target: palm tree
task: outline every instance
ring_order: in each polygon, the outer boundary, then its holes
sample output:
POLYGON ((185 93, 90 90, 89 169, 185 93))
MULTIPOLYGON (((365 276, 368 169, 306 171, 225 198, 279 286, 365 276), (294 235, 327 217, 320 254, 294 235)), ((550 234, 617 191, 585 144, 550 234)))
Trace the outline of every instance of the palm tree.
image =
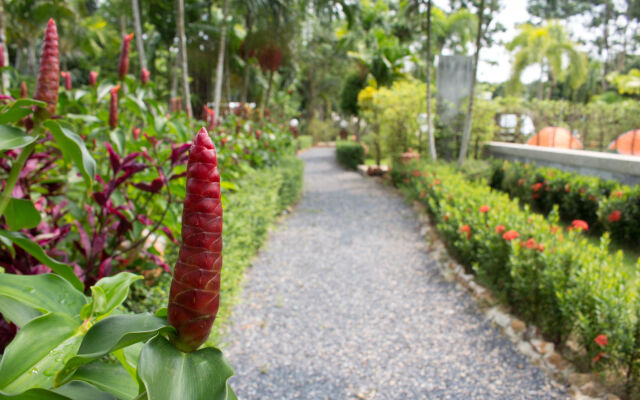
POLYGON ((545 26, 537 27, 530 24, 525 24, 520 27, 520 33, 506 46, 509 51, 515 52, 515 57, 511 77, 508 83, 509 90, 515 93, 521 86, 520 78, 524 69, 535 64, 540 68, 540 79, 538 83, 537 96, 539 100, 543 98, 543 81, 545 74, 551 78, 551 84, 547 89, 546 98, 550 97, 552 87, 558 82, 568 78, 570 86, 575 89, 583 83, 586 76, 587 68, 586 58, 584 54, 575 49, 576 44, 571 41, 563 26, 556 22, 548 22, 545 26), (568 59, 568 64, 564 62, 568 59))

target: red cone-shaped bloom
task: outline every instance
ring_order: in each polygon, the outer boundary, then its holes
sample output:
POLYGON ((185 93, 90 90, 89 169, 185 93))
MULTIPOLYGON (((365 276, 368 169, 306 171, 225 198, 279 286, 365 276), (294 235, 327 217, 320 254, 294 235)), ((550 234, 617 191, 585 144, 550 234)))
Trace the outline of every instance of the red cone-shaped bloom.
POLYGON ((220 276, 222 264, 222 228, 223 224, 220 185, 220 177, 217 166, 216 150, 206 130, 202 128, 198 133, 190 149, 187 170, 186 194, 182 219, 182 243, 171 286, 168 310, 168 322, 177 329, 177 334, 172 340, 176 347, 185 352, 194 351, 207 340, 219 306, 220 276))
POLYGON ((50 19, 46 29, 41 52, 40 63, 36 84, 34 99, 46 102, 47 104, 46 109, 49 114, 54 114, 58 99, 59 80, 60 74, 59 68, 58 37, 57 28, 54 20, 50 19))
POLYGON ((118 71, 119 79, 123 80, 128 72, 129 66, 129 56, 130 42, 135 34, 131 33, 128 35, 124 35, 123 39, 120 56, 118 67, 118 71))
POLYGON ((21 98, 25 98, 28 97, 28 91, 26 83, 23 80, 21 83, 21 89, 20 96, 21 98))
POLYGON ((115 129, 117 127, 118 119, 118 100, 117 93, 120 89, 120 85, 118 85, 110 91, 111 96, 110 100, 109 121, 109 125, 111 129, 115 129))
POLYGON ((90 71, 89 74, 89 78, 88 82, 90 86, 94 86, 95 85, 97 81, 98 73, 94 71, 90 71))
POLYGON ((141 81, 142 85, 146 85, 148 83, 150 75, 150 71, 145 68, 144 67, 141 71, 141 81))
POLYGON ((68 91, 72 90, 72 85, 71 76, 69 72, 68 71, 66 71, 61 72, 61 75, 64 79, 64 85, 66 90, 68 91))

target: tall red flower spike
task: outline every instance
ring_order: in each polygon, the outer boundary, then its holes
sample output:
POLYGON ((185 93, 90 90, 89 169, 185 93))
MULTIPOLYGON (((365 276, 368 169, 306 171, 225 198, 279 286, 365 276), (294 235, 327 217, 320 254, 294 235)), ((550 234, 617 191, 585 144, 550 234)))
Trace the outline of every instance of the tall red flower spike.
POLYGON ((20 91, 20 98, 24 98, 28 97, 28 91, 26 83, 23 81, 21 82, 20 91))
POLYGON ((88 82, 90 86, 94 86, 95 85, 97 81, 98 73, 94 71, 90 71, 89 74, 89 78, 88 82))
POLYGON ((150 71, 145 68, 144 67, 141 71, 141 81, 142 85, 146 85, 148 83, 150 75, 150 71))
POLYGON ((129 66, 129 55, 130 43, 134 35, 132 32, 128 35, 124 35, 123 39, 120 56, 118 67, 118 71, 119 79, 123 80, 128 72, 129 66))
POLYGON ((171 286, 168 310, 168 321, 177 331, 177 335, 171 339, 175 346, 182 351, 189 352, 196 350, 208 337, 219 307, 220 277, 222 262, 222 230, 223 224, 220 185, 220 176, 218 171, 215 147, 206 130, 202 128, 198 133, 190 150, 187 168, 186 197, 184 203, 182 222, 182 243, 171 286))
POLYGON ((71 76, 69 72, 67 71, 63 71, 62 70, 61 75, 64 79, 64 85, 66 90, 68 91, 72 90, 72 85, 71 76))
POLYGON ((120 85, 118 85, 112 89, 111 88, 110 95, 111 95, 110 100, 109 121, 109 125, 111 129, 115 129, 117 127, 118 119, 118 100, 117 93, 120 89, 120 85))
POLYGON ((49 114, 54 114, 58 99, 59 79, 60 75, 59 66, 59 51, 57 27, 54 20, 50 19, 46 29, 41 52, 40 63, 36 84, 34 99, 46 102, 47 104, 46 109, 49 114))

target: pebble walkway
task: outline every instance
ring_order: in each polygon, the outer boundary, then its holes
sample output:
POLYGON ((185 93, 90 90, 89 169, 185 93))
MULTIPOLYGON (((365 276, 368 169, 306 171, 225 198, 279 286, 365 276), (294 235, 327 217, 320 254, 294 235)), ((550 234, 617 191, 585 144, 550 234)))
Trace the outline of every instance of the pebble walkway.
POLYGON ((241 302, 236 306, 224 353, 237 372, 230 382, 240 400, 314 399, 568 399, 565 389, 556 386, 547 375, 515 350, 514 345, 487 321, 468 294, 442 278, 421 237, 416 216, 402 198, 373 181, 342 169, 335 162, 333 149, 315 148, 301 155, 306 164, 304 196, 292 213, 275 230, 248 272, 241 302))

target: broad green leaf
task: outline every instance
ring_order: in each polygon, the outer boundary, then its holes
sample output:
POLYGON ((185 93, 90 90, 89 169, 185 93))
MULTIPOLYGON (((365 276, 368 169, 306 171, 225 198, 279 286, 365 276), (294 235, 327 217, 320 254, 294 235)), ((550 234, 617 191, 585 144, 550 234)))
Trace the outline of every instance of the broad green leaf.
POLYGON ((27 135, 21 129, 10 126, 0 125, 0 150, 4 150, 15 149, 23 147, 35 141, 37 137, 27 135))
POLYGON ((43 388, 51 387, 56 373, 63 368, 68 359, 75 355, 80 345, 83 334, 80 328, 82 322, 64 314, 54 313, 48 313, 32 320, 19 330, 15 338, 7 347, 0 363, 0 391, 10 394, 17 394, 29 389, 38 387, 43 388))
POLYGON ((73 381, 82 381, 87 382, 101 390, 112 394, 119 399, 134 399, 138 394, 138 384, 120 364, 108 364, 100 361, 97 361, 81 366, 76 372, 73 377, 73 381))
POLYGON ((36 106, 44 107, 48 104, 47 103, 39 100, 31 99, 19 99, 14 102, 12 107, 20 107, 31 106, 35 105, 36 106))
POLYGON ((12 232, 0 230, 0 235, 14 244, 20 247, 39 261, 46 265, 73 285, 77 290, 84 291, 84 285, 75 274, 69 265, 59 262, 49 257, 38 244, 32 241, 24 234, 17 232, 12 232))
POLYGON ((0 312, 5 319, 13 323, 19 327, 23 326, 31 320, 41 315, 41 313, 34 309, 20 302, 8 297, 0 296, 0 312))
MULTIPOLYGON (((82 308, 88 301, 86 297, 83 293, 76 289, 67 281, 57 275, 51 274, 28 275, 0 274, 0 296, 6 297, 20 303, 41 313, 55 312, 65 314, 75 318, 79 316, 82 308)), ((0 308, 0 312, 4 314, 7 310, 0 308)))
POLYGON ((141 354, 138 367, 138 374, 146 389, 149 400, 170 400, 180 398, 194 400, 227 400, 236 398, 227 382, 234 373, 233 368, 228 364, 221 351, 215 348, 205 348, 189 353, 184 353, 178 350, 162 336, 157 336, 146 344, 141 354))
POLYGON ((43 125, 50 130, 56 141, 62 151, 65 158, 73 161, 74 165, 79 169, 88 186, 91 187, 94 178, 96 174, 96 163, 86 147, 84 142, 81 137, 65 128, 61 127, 55 120, 48 120, 43 125))
POLYGON ((65 116, 69 119, 74 119, 81 120, 87 123, 95 123, 100 122, 100 119, 95 116, 96 115, 76 114, 68 114, 65 116))
POLYGON ((124 131, 120 128, 116 128, 109 131, 109 137, 117 152, 117 153, 122 154, 125 149, 126 140, 124 131))
POLYGON ((41 222, 41 216, 31 201, 26 199, 21 199, 11 198, 7 206, 7 208, 4 214, 8 226, 13 230, 28 229, 36 227, 41 222))
POLYGON ((143 347, 145 343, 139 342, 125 348, 114 351, 113 354, 130 375, 132 379, 137 380, 137 368, 139 357, 143 347))
POLYGON ((0 400, 82 400, 88 399, 95 400, 116 400, 115 397, 108 393, 105 393, 87 383, 79 381, 73 381, 65 385, 56 389, 43 389, 39 388, 31 389, 16 395, 7 395, 0 392, 0 400))
POLYGON ((121 272, 114 276, 100 279, 95 285, 104 291, 106 302, 103 307, 103 309, 96 313, 100 315, 108 315, 117 307, 125 301, 129 293, 130 285, 135 281, 143 279, 142 276, 127 272, 121 272))
POLYGON ((28 115, 32 113, 32 110, 25 108, 17 107, 13 106, 5 112, 0 115, 0 124, 4 124, 13 123, 21 120, 28 115))
POLYGON ((167 324, 165 319, 158 318, 149 313, 129 315, 115 315, 98 322, 90 328, 84 338, 76 356, 70 359, 56 377, 56 384, 61 384, 72 377, 73 372, 80 366, 100 358, 109 353, 136 343, 146 341, 160 333, 169 333, 174 329, 167 324))

